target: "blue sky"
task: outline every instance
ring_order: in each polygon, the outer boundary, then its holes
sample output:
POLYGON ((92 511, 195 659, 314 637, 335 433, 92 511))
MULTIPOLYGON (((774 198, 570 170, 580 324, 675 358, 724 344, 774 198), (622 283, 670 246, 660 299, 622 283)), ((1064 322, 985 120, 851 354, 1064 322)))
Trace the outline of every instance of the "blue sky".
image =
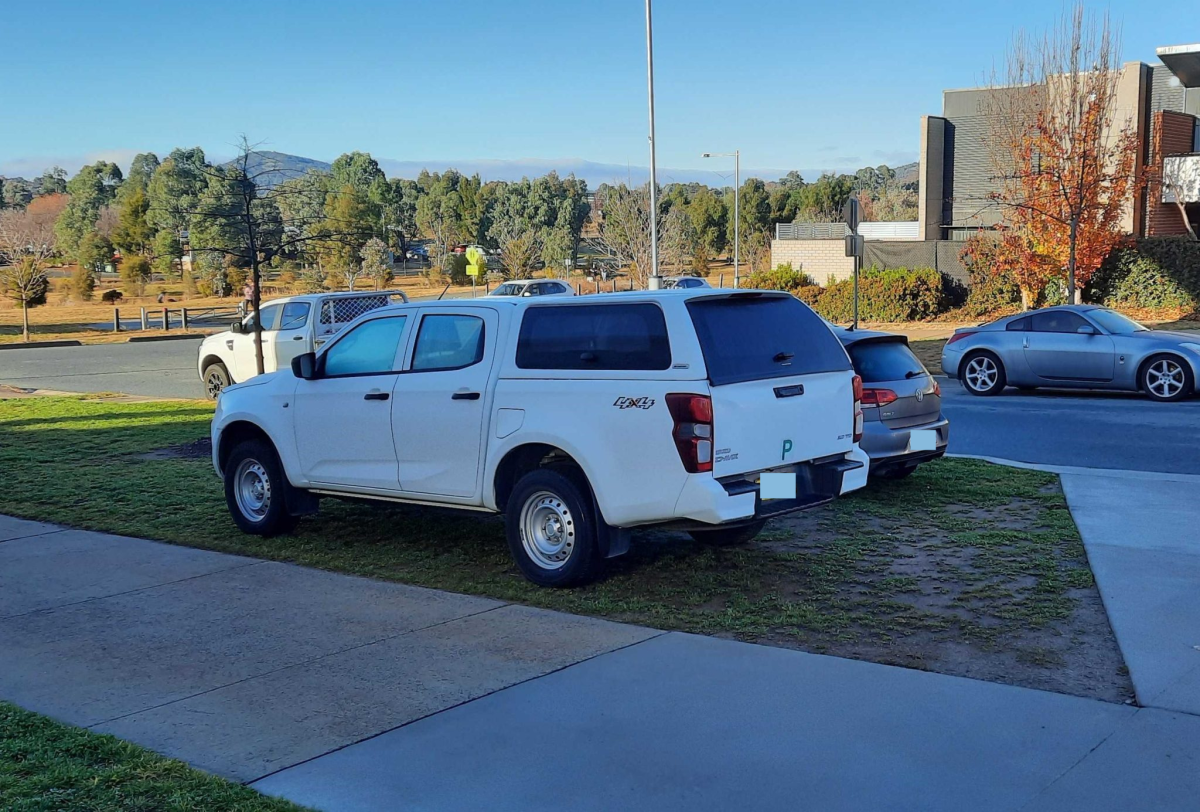
MULTIPOLYGON (((134 152, 200 144, 211 155, 228 155, 242 132, 267 148, 328 160, 354 148, 401 162, 577 158, 617 165, 647 164, 644 17, 642 0, 490 0, 371 0, 177 3, 154 0, 42 0, 7 4, 2 19, 5 57, 0 82, 0 174, 33 174, 55 162, 71 170, 99 155, 126 161, 134 152)), ((816 170, 915 160, 918 144, 918 116, 941 110, 941 89, 979 84, 1018 26, 1037 30, 1051 23, 1062 7, 1044 0, 979 3, 894 0, 883 2, 660 0, 654 4, 659 166, 708 170, 699 152, 741 149, 745 168, 816 170)), ((1200 29, 1180 25, 1195 18, 1195 0, 1115 1, 1105 6, 1122 29, 1123 58, 1153 62, 1155 46, 1200 40, 1200 29)))

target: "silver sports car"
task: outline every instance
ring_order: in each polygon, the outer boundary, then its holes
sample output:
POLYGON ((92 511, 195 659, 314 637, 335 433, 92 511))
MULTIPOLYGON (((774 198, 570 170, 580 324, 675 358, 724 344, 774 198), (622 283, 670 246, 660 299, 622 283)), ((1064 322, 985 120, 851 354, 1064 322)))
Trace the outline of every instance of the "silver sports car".
POLYGON ((1043 387, 1143 391, 1151 400, 1176 401, 1193 395, 1200 372, 1200 333, 1153 331, 1110 309, 1087 305, 1068 305, 1017 314, 979 327, 958 329, 943 348, 942 365, 945 375, 960 380, 970 394, 995 395, 1009 385, 1024 389, 1043 387))

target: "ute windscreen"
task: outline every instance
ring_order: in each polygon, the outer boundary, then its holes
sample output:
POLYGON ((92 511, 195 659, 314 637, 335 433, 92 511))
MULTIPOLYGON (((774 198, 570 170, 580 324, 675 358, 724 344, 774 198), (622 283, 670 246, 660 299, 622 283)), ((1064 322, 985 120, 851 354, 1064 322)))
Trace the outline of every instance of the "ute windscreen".
POLYGON ((793 296, 736 295, 728 297, 694 299, 687 304, 704 356, 710 382, 715 385, 851 369, 850 362, 841 344, 828 327, 813 311, 793 296))

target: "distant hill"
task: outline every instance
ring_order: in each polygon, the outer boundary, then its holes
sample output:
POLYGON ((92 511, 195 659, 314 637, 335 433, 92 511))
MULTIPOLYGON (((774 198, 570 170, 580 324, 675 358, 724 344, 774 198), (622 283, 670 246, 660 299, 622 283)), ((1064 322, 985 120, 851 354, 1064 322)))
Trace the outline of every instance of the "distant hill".
POLYGON ((900 184, 909 183, 917 183, 919 174, 919 162, 911 162, 913 163, 904 164, 893 168, 896 174, 896 182, 900 184))
MULTIPOLYGON (((330 170, 332 164, 310 158, 272 151, 253 152, 247 168, 250 176, 256 178, 260 186, 271 188, 286 180, 301 176, 311 170, 326 172, 330 170)), ((229 166, 232 162, 224 165, 229 166)))

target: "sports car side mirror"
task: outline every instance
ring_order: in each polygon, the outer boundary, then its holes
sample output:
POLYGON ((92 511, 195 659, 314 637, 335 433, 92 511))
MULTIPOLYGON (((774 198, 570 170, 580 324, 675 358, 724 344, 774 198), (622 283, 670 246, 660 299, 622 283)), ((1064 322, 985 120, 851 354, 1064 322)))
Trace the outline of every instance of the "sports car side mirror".
POLYGON ((297 356, 292 359, 292 370, 295 377, 305 380, 312 380, 318 377, 317 372, 316 355, 312 352, 308 352, 297 356))
POLYGON ((1093 326, 1089 325, 1082 325, 1077 328, 1077 333, 1085 335, 1095 335, 1097 331, 1093 326))

